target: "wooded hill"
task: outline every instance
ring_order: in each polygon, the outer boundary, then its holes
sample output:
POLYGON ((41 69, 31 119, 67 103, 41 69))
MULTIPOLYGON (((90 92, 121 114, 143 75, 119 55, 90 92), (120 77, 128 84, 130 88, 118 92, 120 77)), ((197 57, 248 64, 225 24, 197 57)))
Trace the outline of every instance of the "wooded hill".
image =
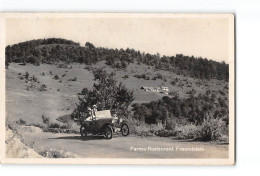
POLYGON ((229 65, 224 62, 221 63, 205 58, 190 56, 186 56, 178 53, 176 56, 160 56, 160 54, 152 54, 146 53, 133 49, 111 49, 100 47, 95 47, 92 43, 86 42, 85 46, 80 46, 80 44, 69 40, 57 38, 49 38, 47 39, 43 39, 33 40, 7 46, 5 54, 6 60, 6 64, 7 68, 10 62, 25 63, 31 63, 36 65, 40 65, 40 63, 45 63, 52 64, 60 62, 60 61, 68 63, 76 62, 77 63, 83 63, 89 65, 105 60, 106 64, 118 69, 125 69, 129 63, 142 63, 151 66, 155 66, 156 69, 161 70, 165 70, 189 77, 204 79, 209 79, 213 78, 228 81, 229 79, 229 65))

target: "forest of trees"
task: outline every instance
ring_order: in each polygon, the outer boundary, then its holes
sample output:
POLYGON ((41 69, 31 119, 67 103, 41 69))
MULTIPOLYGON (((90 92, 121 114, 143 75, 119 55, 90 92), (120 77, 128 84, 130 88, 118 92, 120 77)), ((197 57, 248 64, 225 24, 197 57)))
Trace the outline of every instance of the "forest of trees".
POLYGON ((164 123, 167 119, 174 120, 174 123, 181 124, 186 125, 184 124, 192 123, 196 125, 200 125, 207 117, 215 118, 216 119, 220 119, 226 122, 227 126, 229 122, 228 114, 229 110, 228 105, 228 101, 221 97, 216 98, 216 94, 209 91, 203 95, 201 94, 195 97, 192 95, 186 99, 180 99, 176 96, 171 98, 166 96, 159 100, 148 103, 138 104, 133 104, 133 118, 138 119, 136 120, 147 122, 145 123, 151 124, 164 123))
POLYGON ((40 65, 40 63, 46 63, 51 64, 62 61, 63 62, 69 63, 73 62, 82 63, 89 65, 97 63, 99 61, 104 61, 113 68, 122 69, 126 68, 129 63, 133 63, 144 64, 155 67, 157 69, 165 70, 186 76, 203 79, 209 79, 213 78, 228 81, 229 79, 229 65, 224 62, 221 63, 203 58, 196 58, 192 56, 185 56, 181 54, 177 54, 176 56, 160 56, 160 54, 153 54, 145 53, 132 49, 127 48, 126 50, 122 49, 111 49, 100 47, 95 47, 92 43, 86 42, 85 46, 80 46, 79 44, 69 40, 54 38, 47 39, 41 39, 28 41, 17 44, 7 46, 5 54, 7 67, 10 62, 27 63, 31 63, 36 65, 40 65))

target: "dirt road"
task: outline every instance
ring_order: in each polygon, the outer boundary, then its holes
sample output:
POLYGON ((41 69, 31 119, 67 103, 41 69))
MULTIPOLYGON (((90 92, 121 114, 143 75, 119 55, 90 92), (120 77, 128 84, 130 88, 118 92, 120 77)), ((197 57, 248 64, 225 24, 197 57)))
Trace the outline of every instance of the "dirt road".
POLYGON ((100 136, 96 136, 88 137, 83 139, 79 135, 73 134, 66 134, 58 133, 60 134, 48 133, 41 133, 37 135, 33 133, 27 133, 23 135, 27 140, 29 142, 39 146, 44 149, 51 149, 51 148, 73 153, 83 158, 87 157, 96 158, 141 158, 228 158, 228 145, 220 145, 213 143, 191 142, 184 142, 162 138, 152 137, 147 138, 143 137, 132 136, 124 137, 119 136, 114 138, 110 140, 107 140, 100 136))

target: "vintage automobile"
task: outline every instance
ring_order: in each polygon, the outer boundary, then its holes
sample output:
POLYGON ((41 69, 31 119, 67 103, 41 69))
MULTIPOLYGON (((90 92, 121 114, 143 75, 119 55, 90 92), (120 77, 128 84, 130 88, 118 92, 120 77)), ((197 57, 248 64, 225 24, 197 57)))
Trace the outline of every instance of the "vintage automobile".
POLYGON ((80 121, 81 125, 80 129, 80 133, 82 137, 85 137, 90 134, 95 135, 104 135, 106 139, 112 139, 113 135, 113 133, 118 132, 122 132, 120 133, 124 136, 128 136, 129 134, 129 127, 127 124, 125 119, 119 118, 116 116, 111 116, 111 114, 110 110, 104 110, 102 111, 97 111, 95 114, 97 115, 95 116, 96 117, 90 116, 85 119, 80 121))

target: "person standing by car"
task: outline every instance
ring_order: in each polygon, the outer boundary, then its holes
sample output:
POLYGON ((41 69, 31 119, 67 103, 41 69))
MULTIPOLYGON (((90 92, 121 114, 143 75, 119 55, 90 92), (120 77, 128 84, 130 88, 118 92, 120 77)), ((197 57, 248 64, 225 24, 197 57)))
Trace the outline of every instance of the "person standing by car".
POLYGON ((97 106, 95 105, 93 105, 92 112, 92 116, 95 121, 96 119, 97 106))

